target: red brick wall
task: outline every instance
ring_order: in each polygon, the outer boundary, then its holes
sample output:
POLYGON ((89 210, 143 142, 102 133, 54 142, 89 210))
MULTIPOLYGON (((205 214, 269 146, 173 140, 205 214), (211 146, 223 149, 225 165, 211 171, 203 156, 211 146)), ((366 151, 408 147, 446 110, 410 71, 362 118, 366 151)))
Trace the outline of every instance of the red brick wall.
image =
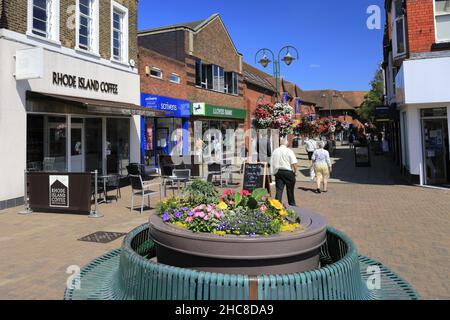
POLYGON ((244 85, 244 94, 245 104, 247 111, 247 117, 245 125, 246 130, 251 128, 251 119, 258 103, 275 103, 275 97, 270 92, 263 90, 264 89, 259 90, 255 87, 251 85, 244 85))
POLYGON ((408 0, 406 8, 407 12, 407 19, 408 47, 410 53, 430 52, 432 44, 435 43, 434 7, 433 2, 435 0, 408 0))
POLYGON ((187 85, 186 79, 185 64, 176 60, 169 58, 147 49, 140 47, 139 50, 139 72, 141 79, 141 92, 151 94, 176 98, 179 99, 188 100, 187 85), (145 70, 146 66, 152 67, 156 67, 162 70, 163 74, 163 80, 146 75, 145 70), (171 73, 177 73, 181 78, 181 83, 179 84, 172 83, 168 80, 171 73))

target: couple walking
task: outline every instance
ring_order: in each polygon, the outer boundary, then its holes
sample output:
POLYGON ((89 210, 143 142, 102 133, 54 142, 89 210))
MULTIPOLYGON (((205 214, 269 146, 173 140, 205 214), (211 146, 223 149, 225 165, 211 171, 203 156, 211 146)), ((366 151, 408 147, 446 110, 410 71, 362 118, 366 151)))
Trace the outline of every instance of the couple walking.
POLYGON ((312 161, 311 168, 311 178, 316 179, 317 187, 315 192, 319 194, 323 192, 328 192, 328 181, 330 177, 332 170, 332 165, 329 153, 325 148, 325 142, 321 141, 317 142, 313 139, 309 139, 305 142, 306 146, 306 150, 308 154, 308 160, 312 161), (323 183, 323 191, 321 189, 323 183))

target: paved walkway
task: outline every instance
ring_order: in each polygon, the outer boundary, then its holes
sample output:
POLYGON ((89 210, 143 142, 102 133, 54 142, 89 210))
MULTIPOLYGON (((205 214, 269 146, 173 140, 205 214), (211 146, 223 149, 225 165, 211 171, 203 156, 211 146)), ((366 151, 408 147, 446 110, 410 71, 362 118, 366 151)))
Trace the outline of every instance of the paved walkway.
MULTIPOLYGON (((355 168, 351 152, 341 148, 336 151, 334 178, 327 194, 318 195, 313 193, 314 184, 304 175, 300 175, 296 193, 299 205, 311 209, 324 215, 329 224, 343 231, 351 237, 361 253, 381 261, 410 282, 419 292, 423 298, 430 299, 450 298, 450 234, 450 191, 425 189, 402 184, 388 160, 383 157, 375 157, 371 168, 355 168)), ((77 239, 97 231, 127 232, 147 221, 150 211, 142 215, 129 212, 130 198, 129 190, 123 190, 123 199, 116 203, 100 206, 105 217, 101 219, 90 219, 85 216, 53 214, 35 214, 31 216, 18 215, 19 208, 0 211, 0 299, 62 299, 67 277, 66 270, 68 266, 75 265, 83 266, 94 258, 121 245, 122 239, 106 244, 82 242, 77 239)), ((307 164, 306 155, 300 153, 301 165, 307 175, 307 164)), ((156 204, 158 197, 152 199, 156 204)))

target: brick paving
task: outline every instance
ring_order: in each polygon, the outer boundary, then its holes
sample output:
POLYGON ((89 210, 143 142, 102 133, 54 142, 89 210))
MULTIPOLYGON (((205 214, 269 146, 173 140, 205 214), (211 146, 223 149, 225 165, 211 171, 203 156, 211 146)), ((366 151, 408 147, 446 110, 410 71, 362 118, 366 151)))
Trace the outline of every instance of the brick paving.
MULTIPOLYGON (((313 193, 314 184, 307 178, 308 164, 305 154, 299 153, 302 174, 298 177, 296 196, 299 205, 323 214, 327 219, 328 223, 349 235, 353 240, 361 253, 381 261, 412 284, 425 299, 450 299, 450 257, 449 253, 450 243, 450 191, 421 188, 404 184, 396 173, 395 169, 385 157, 374 157, 372 168, 355 168, 351 152, 344 148, 338 148, 334 157, 335 167, 328 193, 319 195, 313 193)), ((82 266, 101 254, 121 246, 122 238, 107 244, 82 242, 76 240, 97 231, 128 232, 137 226, 146 222, 151 211, 146 211, 143 215, 129 211, 130 200, 129 190, 124 190, 123 199, 116 203, 100 206, 105 217, 101 219, 90 219, 86 216, 36 213, 30 216, 17 215, 19 208, 0 211, 0 299, 62 299, 67 277, 66 270, 68 266, 76 265, 82 266)), ((153 205, 159 200, 155 196, 153 205)))

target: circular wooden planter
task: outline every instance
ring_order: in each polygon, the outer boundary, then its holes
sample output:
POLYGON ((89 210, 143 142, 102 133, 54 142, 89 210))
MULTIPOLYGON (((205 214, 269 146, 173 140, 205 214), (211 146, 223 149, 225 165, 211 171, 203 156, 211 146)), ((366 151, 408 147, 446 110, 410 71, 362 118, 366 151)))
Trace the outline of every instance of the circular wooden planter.
POLYGON ((156 215, 150 216, 150 237, 156 244, 156 254, 158 263, 176 267, 193 269, 200 271, 230 274, 265 275, 294 273, 317 269, 319 265, 319 252, 321 247, 326 241, 326 224, 323 217, 303 209, 293 208, 298 213, 301 223, 305 229, 266 237, 260 236, 253 237, 228 235, 223 237, 216 235, 195 233, 164 223, 160 217, 156 215))

